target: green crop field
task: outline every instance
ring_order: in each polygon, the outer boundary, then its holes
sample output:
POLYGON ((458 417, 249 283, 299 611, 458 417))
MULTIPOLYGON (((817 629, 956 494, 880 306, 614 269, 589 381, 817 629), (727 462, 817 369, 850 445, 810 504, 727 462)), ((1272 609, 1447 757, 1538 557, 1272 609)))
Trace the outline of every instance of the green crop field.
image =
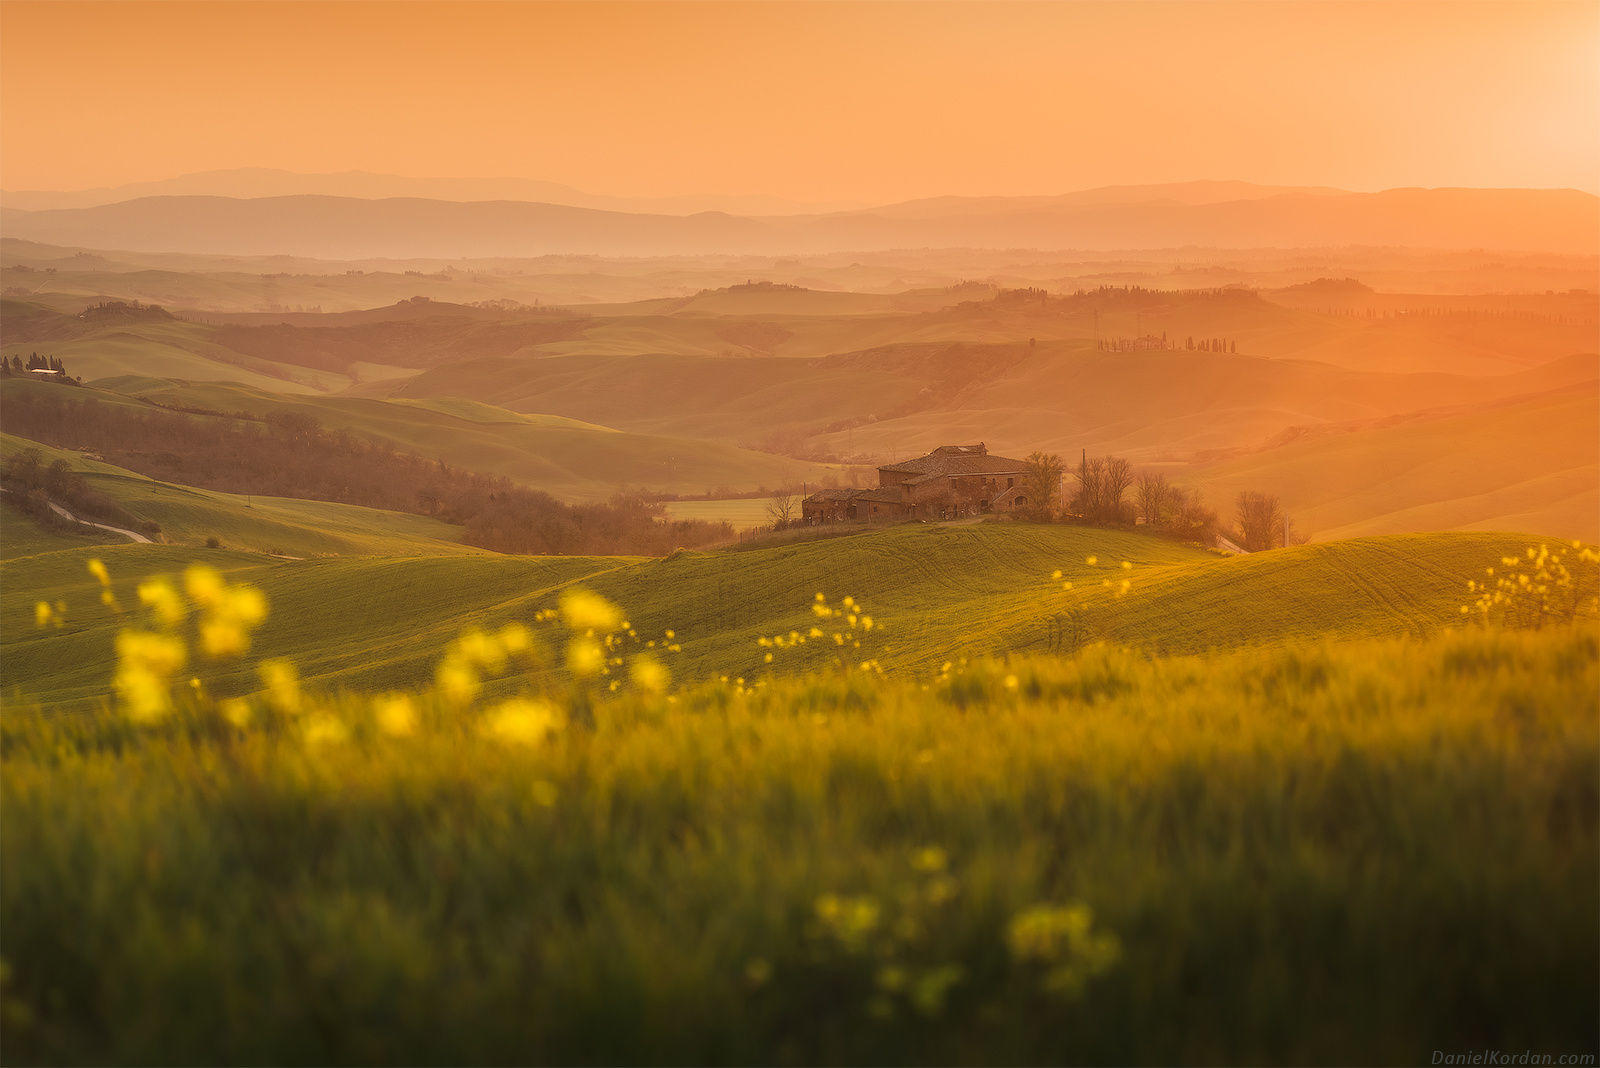
POLYGON ((5 381, 0 393, 47 396, 95 404, 142 404, 143 399, 169 407, 263 416, 288 412, 309 416, 329 430, 344 430, 465 469, 503 476, 567 500, 601 500, 623 489, 649 488, 664 493, 701 493, 724 489, 754 489, 839 476, 840 468, 786 458, 718 442, 624 432, 560 416, 521 414, 474 401, 455 399, 384 400, 347 396, 291 395, 229 382, 189 382, 130 375, 102 379, 91 389, 66 391, 51 382, 5 381))
POLYGON ((671 501, 666 503, 666 514, 675 519, 692 519, 729 522, 737 530, 749 530, 771 525, 772 520, 768 512, 771 498, 731 498, 726 499, 671 501))
MULTIPOLYGON (((426 517, 334 503, 296 499, 238 495, 159 481, 70 452, 0 433, 0 458, 29 447, 39 450, 46 465, 60 459, 84 475, 91 487, 141 518, 161 525, 160 540, 179 545, 202 546, 215 537, 222 547, 272 555, 302 557, 354 554, 474 554, 482 552, 459 543, 460 528, 426 517)), ((36 539, 40 533, 19 516, 15 524, 21 538, 36 539)), ((41 544, 61 547, 81 542, 47 542, 41 544)), ((7 555, 21 555, 9 548, 9 535, 7 555)))
POLYGON ((122 536, 90 528, 83 530, 60 530, 42 527, 23 511, 8 502, 0 508, 0 560, 24 557, 57 550, 127 542, 122 536))
POLYGON ((166 546, 118 545, 9 560, 1 566, 0 623, 18 656, 7 659, 5 691, 53 703, 94 699, 114 660, 113 637, 120 618, 100 605, 85 563, 96 556, 107 562, 122 600, 131 604, 138 579, 179 572, 190 560, 225 561, 229 571, 260 586, 279 607, 259 634, 262 654, 292 658, 308 676, 330 686, 416 686, 429 678, 445 641, 463 628, 530 621, 576 580, 627 607, 640 633, 678 633, 673 669, 682 677, 748 676, 814 667, 842 655, 926 674, 960 657, 1051 649, 1101 638, 1157 652, 1195 652, 1290 640, 1420 634, 1457 622, 1467 579, 1529 543, 1513 535, 1445 534, 1373 538, 1230 558, 1141 534, 1076 527, 987 524, 963 527, 903 526, 821 541, 736 551, 682 553, 663 559, 463 555, 452 560, 414 547, 405 555, 292 561, 166 546), (783 649, 768 667, 759 637, 810 632, 813 597, 858 598, 877 625, 860 650, 811 644, 783 649), (65 631, 32 634, 27 623, 37 599, 72 605, 65 631))
MULTIPOLYGON (((496 705, 307 695, 279 670, 266 697, 247 705, 186 701, 164 718, 140 722, 113 711, 63 717, 12 704, 0 725, 6 772, 0 783, 0 920, 6 931, 5 1038, 8 1063, 1425 1063, 1437 1048, 1586 1051, 1595 1043, 1600 645, 1591 628, 1531 634, 1482 631, 1161 659, 1097 646, 1074 657, 975 662, 927 683, 855 672, 596 697, 560 687, 496 705)), ((506 654, 479 638, 482 662, 506 654)))

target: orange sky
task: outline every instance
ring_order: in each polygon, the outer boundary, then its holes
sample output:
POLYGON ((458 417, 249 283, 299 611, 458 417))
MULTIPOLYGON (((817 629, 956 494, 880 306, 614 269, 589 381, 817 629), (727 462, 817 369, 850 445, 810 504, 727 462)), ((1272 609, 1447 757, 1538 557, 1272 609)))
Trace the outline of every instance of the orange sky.
POLYGON ((1566 186, 1600 190, 1600 3, 1046 3, 746 4, 102 3, 7 0, 0 7, 0 177, 4 188, 83 188, 245 165, 316 171, 357 169, 415 175, 533 176, 612 194, 767 193, 794 198, 881 201, 936 194, 1050 193, 1103 184, 1218 178, 1373 189, 1399 185, 1566 186))

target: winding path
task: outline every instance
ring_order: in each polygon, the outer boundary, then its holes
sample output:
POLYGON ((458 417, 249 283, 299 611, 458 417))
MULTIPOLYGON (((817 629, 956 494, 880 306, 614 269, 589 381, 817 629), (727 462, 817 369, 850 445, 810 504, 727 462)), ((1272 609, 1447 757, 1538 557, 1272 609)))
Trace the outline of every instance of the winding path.
POLYGON ((47 502, 52 511, 62 517, 74 522, 124 536, 136 543, 152 544, 150 538, 134 531, 98 523, 80 518, 54 502, 47 502))

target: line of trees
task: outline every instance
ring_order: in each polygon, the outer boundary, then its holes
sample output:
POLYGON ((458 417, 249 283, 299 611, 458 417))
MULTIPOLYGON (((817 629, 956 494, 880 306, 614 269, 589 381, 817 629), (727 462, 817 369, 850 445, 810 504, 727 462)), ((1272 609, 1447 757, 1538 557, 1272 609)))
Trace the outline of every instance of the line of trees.
POLYGON ((41 396, 7 396, 5 410, 6 432, 47 444, 95 452, 109 462, 159 479, 236 493, 321 500, 424 515, 463 526, 465 543, 501 552, 536 554, 665 554, 673 550, 733 539, 729 523, 666 519, 664 505, 622 493, 603 503, 568 504, 502 477, 464 470, 340 429, 327 429, 303 413, 281 412, 256 421, 218 413, 200 417, 154 408, 149 410, 41 396))
POLYGON ((20 355, 14 355, 8 358, 0 357, 0 376, 21 376, 36 370, 46 370, 54 372, 64 377, 67 375, 63 363, 59 357, 30 352, 25 364, 20 355))
MULTIPOLYGON (((133 529, 152 537, 159 533, 159 525, 135 516, 108 497, 91 488, 82 474, 72 470, 66 460, 58 459, 46 466, 41 451, 35 448, 26 448, 10 455, 0 469, 0 481, 9 499, 47 527, 70 528, 77 524, 56 514, 49 506, 52 501, 64 506, 76 515, 126 529, 133 529)), ((8 422, 12 403, 8 401, 7 408, 8 422)))
POLYGON ((1196 491, 1173 485, 1164 473, 1136 470, 1127 458, 1115 456, 1084 457, 1070 473, 1073 481, 1070 495, 1062 502, 1060 490, 1066 470, 1061 457, 1036 451, 1026 458, 1027 469, 1021 482, 1031 503, 1027 517, 1044 520, 1063 518, 1096 526, 1115 527, 1142 525, 1147 529, 1185 540, 1211 544, 1224 532, 1249 552, 1295 543, 1293 524, 1276 496, 1258 492, 1241 492, 1236 501, 1235 528, 1224 530, 1219 517, 1196 491))

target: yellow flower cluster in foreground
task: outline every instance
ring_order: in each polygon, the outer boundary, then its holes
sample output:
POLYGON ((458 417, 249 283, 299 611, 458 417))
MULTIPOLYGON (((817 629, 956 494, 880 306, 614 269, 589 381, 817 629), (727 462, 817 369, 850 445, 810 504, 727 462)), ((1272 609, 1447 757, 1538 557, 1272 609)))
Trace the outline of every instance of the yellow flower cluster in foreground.
POLYGON ((853 596, 847 596, 836 606, 830 604, 825 594, 818 591, 810 608, 816 622, 804 631, 792 629, 786 633, 757 638, 758 647, 769 650, 763 656, 764 663, 770 665, 775 662, 774 650, 793 649, 815 641, 828 648, 831 643, 835 664, 847 670, 881 673, 881 666, 875 657, 860 659, 863 642, 874 630, 877 622, 853 596))
MULTIPOLYGON (((208 661, 239 659, 250 652, 253 634, 269 615, 266 596, 250 583, 231 583, 213 567, 194 564, 177 581, 154 577, 136 586, 144 621, 124 626, 116 636, 117 665, 111 686, 119 707, 132 720, 146 724, 161 720, 176 711, 180 678, 195 654, 208 661)), ((681 651, 675 631, 667 629, 659 639, 642 640, 618 607, 597 594, 576 588, 563 592, 558 608, 537 614, 538 622, 558 622, 566 631, 564 665, 579 688, 603 682, 611 693, 621 689, 626 679, 640 693, 663 696, 671 687, 672 675, 657 653, 681 651)), ((267 659, 256 665, 261 688, 254 695, 212 696, 198 675, 186 680, 192 699, 211 705, 223 721, 242 731, 270 716, 293 722, 306 744, 320 746, 346 741, 356 725, 394 739, 415 734, 422 716, 417 701, 408 694, 384 694, 370 699, 371 724, 354 725, 330 711, 338 702, 322 703, 304 694, 295 664, 285 659, 267 659)), ((433 700, 461 714, 474 708, 489 683, 519 673, 532 682, 549 661, 544 647, 526 625, 513 621, 491 631, 470 626, 448 645, 434 672, 433 700)), ((525 693, 493 704, 480 714, 483 734, 508 743, 535 744, 565 729, 567 714, 546 696, 525 693)), ((87 567, 102 587, 102 602, 121 613, 106 566, 96 558, 87 567)), ((34 612, 38 628, 62 626, 67 605, 40 602, 34 612)))
MULTIPOLYGON (((1132 590, 1132 579, 1124 578, 1114 581, 1109 577, 1104 577, 1100 584, 1102 589, 1110 590, 1118 598, 1125 596, 1132 590)), ((1065 580, 1063 569, 1055 569, 1050 576, 1051 581, 1059 584, 1062 591, 1073 591, 1076 585, 1070 580, 1065 580)), ((1084 564, 1088 569, 1099 569, 1099 557, 1092 555, 1085 558, 1084 564)), ((1120 561, 1119 570, 1124 571, 1131 571, 1134 566, 1131 561, 1120 561)))
POLYGON ((1484 580, 1469 580, 1466 585, 1475 600, 1461 606, 1460 613, 1512 627, 1537 629, 1549 623, 1560 623, 1600 615, 1600 553, 1576 540, 1567 545, 1527 547, 1523 557, 1503 556, 1498 567, 1485 567, 1484 580))

